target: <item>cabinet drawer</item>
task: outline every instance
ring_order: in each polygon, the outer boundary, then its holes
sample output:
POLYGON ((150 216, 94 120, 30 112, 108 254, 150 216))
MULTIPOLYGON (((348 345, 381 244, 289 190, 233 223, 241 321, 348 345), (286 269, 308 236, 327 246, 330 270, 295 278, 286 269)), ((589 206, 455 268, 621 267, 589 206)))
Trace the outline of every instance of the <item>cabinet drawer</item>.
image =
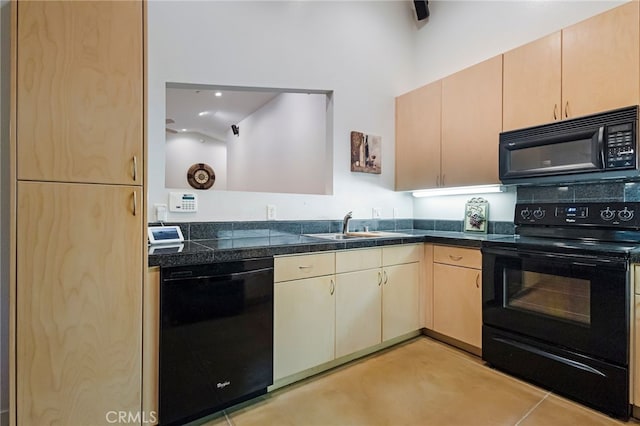
POLYGON ((434 245, 434 262, 470 268, 482 269, 482 258, 481 251, 477 249, 463 248, 459 247, 434 245))
POLYGON ((349 250, 336 252, 336 273, 340 273, 377 268, 381 267, 382 261, 382 249, 361 249, 359 250, 349 250))
POLYGON ((274 258, 274 281, 277 282, 293 280, 333 274, 335 273, 335 252, 327 252, 308 255, 300 255, 277 257, 274 258))
POLYGON ((384 247, 382 250, 382 262, 383 266, 398 264, 411 263, 421 261, 424 253, 423 244, 410 244, 408 245, 403 245, 384 247))

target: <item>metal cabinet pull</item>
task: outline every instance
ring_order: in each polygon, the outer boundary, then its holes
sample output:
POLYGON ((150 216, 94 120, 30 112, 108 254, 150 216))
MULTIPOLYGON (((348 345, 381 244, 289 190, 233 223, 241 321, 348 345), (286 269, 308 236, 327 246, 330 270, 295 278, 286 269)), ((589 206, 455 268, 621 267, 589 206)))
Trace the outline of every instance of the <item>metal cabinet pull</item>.
POLYGON ((135 191, 132 193, 133 197, 133 216, 136 216, 137 214, 137 195, 135 191))
POLYGON ((133 181, 137 181, 137 157, 135 156, 133 156, 133 181))
POLYGON ((383 271, 384 280, 383 283, 386 284, 387 284, 388 280, 388 276, 386 271, 383 271))
POLYGON ((436 187, 439 187, 440 185, 440 177, 438 174, 436 177, 436 187))
POLYGON ((553 113, 554 120, 557 120, 558 116, 557 118, 557 111, 558 105, 556 104, 554 104, 554 108, 553 113))
POLYGON ((462 260, 463 257, 461 256, 457 256, 449 255, 449 258, 454 261, 458 261, 462 260))
POLYGON ((441 182, 441 186, 443 186, 444 188, 445 184, 445 176, 447 175, 443 174, 442 175, 441 182))
POLYGON ((300 269, 309 269, 313 267, 310 265, 301 265, 297 267, 300 269))
POLYGON ((378 286, 381 286, 382 282, 382 273, 380 272, 378 272, 378 286))
POLYGON ((335 283, 333 279, 331 279, 330 284, 330 295, 333 295, 335 291, 335 283))
POLYGON ((480 274, 478 273, 476 277, 476 288, 480 288, 479 282, 480 274))
POLYGON ((565 105, 565 118, 568 118, 569 116, 568 109, 569 105, 568 100, 565 105))

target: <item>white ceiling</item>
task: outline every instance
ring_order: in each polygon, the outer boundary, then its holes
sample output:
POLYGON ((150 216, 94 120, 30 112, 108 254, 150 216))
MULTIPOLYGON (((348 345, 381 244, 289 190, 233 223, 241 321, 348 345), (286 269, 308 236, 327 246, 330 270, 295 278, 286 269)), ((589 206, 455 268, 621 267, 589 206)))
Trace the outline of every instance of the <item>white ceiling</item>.
POLYGON ((223 141, 232 124, 237 124, 277 96, 282 91, 278 90, 256 90, 215 86, 201 86, 189 84, 167 84, 166 95, 166 119, 174 120, 174 123, 167 124, 166 128, 182 132, 198 133, 205 136, 223 141), (215 92, 220 92, 222 96, 216 97, 215 92))

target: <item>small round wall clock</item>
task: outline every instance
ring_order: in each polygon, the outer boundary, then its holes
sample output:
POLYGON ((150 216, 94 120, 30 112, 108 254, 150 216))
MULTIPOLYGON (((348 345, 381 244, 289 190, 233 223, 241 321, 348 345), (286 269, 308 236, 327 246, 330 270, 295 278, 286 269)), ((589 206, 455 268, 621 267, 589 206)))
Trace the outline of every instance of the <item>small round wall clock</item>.
POLYGON ((187 178, 188 182, 193 188, 198 189, 208 189, 212 187, 215 181, 215 174, 212 168, 208 165, 204 163, 197 163, 192 165, 189 169, 187 173, 187 178))

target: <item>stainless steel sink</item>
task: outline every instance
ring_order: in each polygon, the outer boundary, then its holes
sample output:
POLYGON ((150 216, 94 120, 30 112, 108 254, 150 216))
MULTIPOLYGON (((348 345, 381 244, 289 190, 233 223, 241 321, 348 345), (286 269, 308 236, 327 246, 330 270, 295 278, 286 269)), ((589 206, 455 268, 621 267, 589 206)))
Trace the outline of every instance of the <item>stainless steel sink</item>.
POLYGON ((364 231, 360 232, 334 233, 305 234, 305 236, 318 238, 332 240, 350 240, 359 239, 382 238, 390 238, 407 237, 411 236, 410 234, 388 231, 364 231))

